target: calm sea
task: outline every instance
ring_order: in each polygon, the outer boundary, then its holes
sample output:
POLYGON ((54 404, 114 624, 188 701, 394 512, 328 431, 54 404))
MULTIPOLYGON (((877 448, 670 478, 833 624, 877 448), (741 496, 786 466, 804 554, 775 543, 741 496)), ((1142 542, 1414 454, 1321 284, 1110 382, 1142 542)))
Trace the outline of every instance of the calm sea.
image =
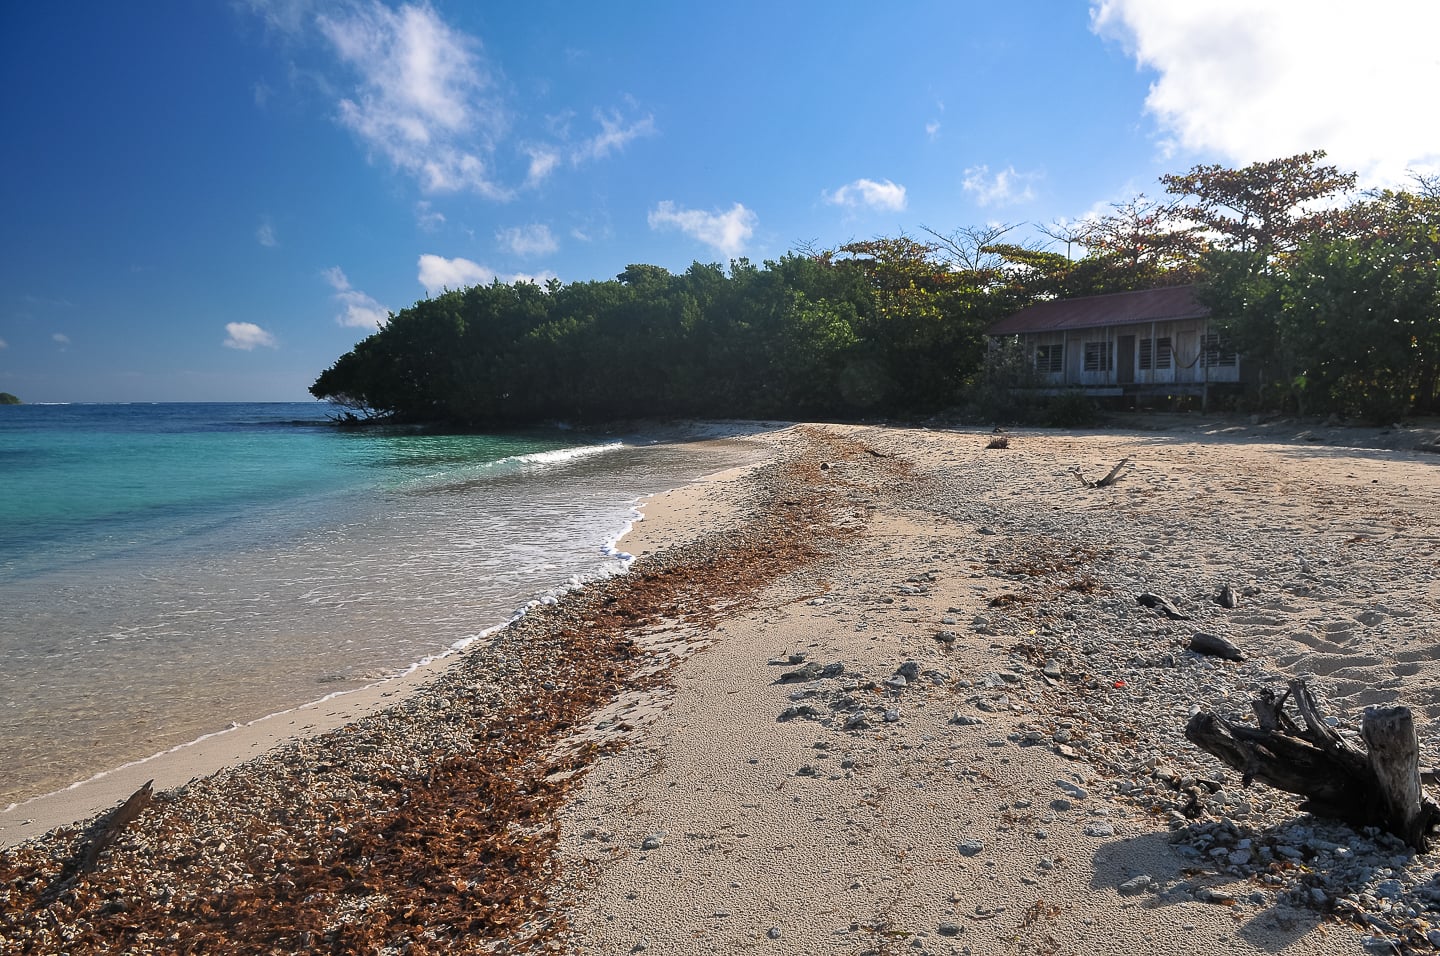
POLYGON ((622 568, 610 545, 628 526, 639 498, 758 456, 744 443, 658 444, 561 432, 520 435, 441 435, 337 429, 327 424, 328 406, 313 403, 0 406, 0 806, 48 791, 218 730, 397 673, 502 623, 527 602, 584 577, 622 568))

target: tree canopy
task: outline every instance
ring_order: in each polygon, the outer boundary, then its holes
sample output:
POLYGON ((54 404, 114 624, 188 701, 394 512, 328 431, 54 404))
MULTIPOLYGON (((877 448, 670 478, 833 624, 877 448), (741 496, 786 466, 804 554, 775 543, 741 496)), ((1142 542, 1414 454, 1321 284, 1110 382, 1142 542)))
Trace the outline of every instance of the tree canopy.
POLYGON ((1434 180, 1417 179, 1416 190, 1370 193, 1346 202, 1356 176, 1323 164, 1318 151, 1234 169, 1208 165, 1160 178, 1170 198, 1158 202, 1140 195, 1103 215, 1037 229, 1066 250, 1013 240, 1016 225, 965 226, 921 241, 902 234, 795 251, 768 262, 694 263, 680 275, 650 264, 631 264, 610 281, 492 284, 442 292, 401 311, 321 374, 310 391, 364 416, 485 426, 648 417, 822 417, 936 413, 997 392, 993 365, 1015 366, 1015 355, 1000 355, 984 334, 991 323, 1036 301, 1193 283, 1256 375, 1256 400, 1312 411, 1384 417, 1440 409, 1440 193, 1434 180))

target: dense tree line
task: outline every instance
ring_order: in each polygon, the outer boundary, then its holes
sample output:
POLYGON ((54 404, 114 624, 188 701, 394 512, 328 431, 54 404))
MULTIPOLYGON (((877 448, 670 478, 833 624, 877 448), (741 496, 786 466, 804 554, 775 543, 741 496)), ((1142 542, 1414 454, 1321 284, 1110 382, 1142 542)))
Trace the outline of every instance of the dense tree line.
POLYGON ((1066 252, 1006 241, 1011 226, 960 229, 922 241, 903 235, 793 252, 758 266, 742 258, 723 266, 697 263, 679 275, 653 265, 632 265, 610 281, 493 284, 445 292, 402 310, 323 373, 310 390, 368 417, 478 425, 607 420, 640 416, 811 417, 931 413, 979 405, 989 414, 1025 373, 984 335, 989 324, 1032 302, 1194 282, 1258 375, 1255 401, 1299 410, 1392 418, 1411 410, 1440 411, 1440 198, 1433 182, 1421 179, 1416 190, 1374 193, 1347 200, 1356 177, 1321 163, 1324 153, 1315 152, 1235 169, 1204 165, 1162 180, 1168 199, 1135 198, 1092 220, 1040 228, 1066 252))

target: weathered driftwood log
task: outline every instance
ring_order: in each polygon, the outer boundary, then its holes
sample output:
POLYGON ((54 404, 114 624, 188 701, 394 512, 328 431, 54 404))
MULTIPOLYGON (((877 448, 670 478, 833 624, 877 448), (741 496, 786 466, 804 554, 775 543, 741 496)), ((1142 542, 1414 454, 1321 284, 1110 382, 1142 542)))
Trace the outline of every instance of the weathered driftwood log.
POLYGON ((93 869, 100 856, 139 815, 151 804, 153 797, 153 780, 147 782, 127 799, 125 803, 99 824, 80 863, 79 873, 87 873, 93 869))
POLYGON ((1305 797, 1300 809, 1342 820, 1358 827, 1375 826, 1396 835, 1418 851, 1428 850, 1430 831, 1440 819, 1440 808, 1423 793, 1418 763, 1419 749, 1411 711, 1407 708, 1367 708, 1361 729, 1368 753, 1345 741, 1327 724, 1305 682, 1296 679, 1279 698, 1267 688, 1252 705, 1259 726, 1241 725, 1206 711, 1192 716, 1185 729, 1185 738, 1239 772, 1246 787, 1255 781, 1305 797), (1283 708, 1292 700, 1302 723, 1297 724, 1283 708))
POLYGON ((1086 478, 1079 466, 1075 466, 1070 472, 1075 475, 1082 485, 1088 488, 1099 488, 1108 487, 1119 481, 1123 476, 1122 472, 1131 462, 1131 458, 1125 458, 1118 462, 1107 475, 1097 481, 1092 481, 1086 478))

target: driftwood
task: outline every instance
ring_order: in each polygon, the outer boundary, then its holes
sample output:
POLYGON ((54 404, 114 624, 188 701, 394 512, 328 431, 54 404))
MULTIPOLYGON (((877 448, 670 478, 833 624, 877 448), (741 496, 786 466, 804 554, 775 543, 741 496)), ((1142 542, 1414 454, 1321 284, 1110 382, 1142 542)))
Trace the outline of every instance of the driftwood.
POLYGON ((82 876, 91 872, 97 865, 101 855, 140 814, 153 802, 153 780, 147 782, 120 806, 108 814, 98 818, 90 825, 74 855, 66 861, 39 899, 41 905, 47 905, 57 899, 82 876))
POLYGON ((112 813, 99 824, 80 862, 78 873, 87 873, 94 868, 100 856, 141 813, 151 804, 153 795, 153 780, 147 782, 127 799, 125 803, 112 813))
POLYGON ((1072 468, 1071 473, 1075 475, 1082 485, 1088 488, 1102 488, 1111 486, 1120 480, 1123 476, 1123 471, 1131 462, 1131 458, 1125 458, 1118 462, 1107 475, 1096 481, 1086 479, 1079 465, 1072 468))
POLYGON ((1186 725, 1185 738, 1239 772, 1245 787, 1256 781, 1306 798, 1300 808, 1316 814, 1337 818, 1358 827, 1374 826, 1392 833, 1421 853, 1429 848, 1429 833, 1440 819, 1440 809, 1423 791, 1418 761, 1420 748, 1409 708, 1367 708, 1361 726, 1367 753, 1342 738, 1328 725, 1306 683, 1296 679, 1282 696, 1267 689, 1251 704, 1259 726, 1237 724, 1207 711, 1195 714, 1186 725), (1286 702, 1293 702, 1300 724, 1285 711, 1286 702))
POLYGON ((1243 661, 1245 656, 1239 648, 1225 638, 1219 636, 1197 631, 1193 634, 1189 645, 1190 649, 1199 653, 1214 656, 1233 661, 1243 661))

